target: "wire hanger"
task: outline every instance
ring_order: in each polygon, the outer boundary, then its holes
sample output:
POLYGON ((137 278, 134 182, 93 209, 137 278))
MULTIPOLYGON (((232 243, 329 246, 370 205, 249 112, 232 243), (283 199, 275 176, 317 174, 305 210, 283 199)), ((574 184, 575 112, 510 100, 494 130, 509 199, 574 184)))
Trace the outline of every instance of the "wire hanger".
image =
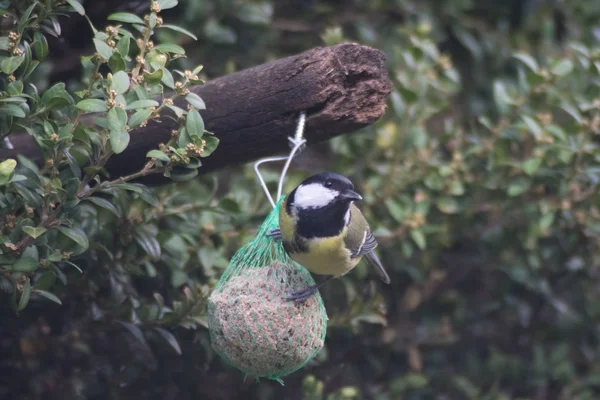
POLYGON ((276 200, 279 200, 282 194, 284 180, 290 165, 294 157, 300 153, 305 148, 306 140, 304 137, 304 132, 306 116, 304 111, 300 113, 294 137, 288 137, 291 148, 290 154, 286 156, 272 157, 261 159, 254 164, 254 170, 258 178, 266 196, 273 208, 276 208, 276 203, 272 197, 264 180, 258 168, 262 164, 270 162, 286 161, 281 173, 279 180, 276 200))

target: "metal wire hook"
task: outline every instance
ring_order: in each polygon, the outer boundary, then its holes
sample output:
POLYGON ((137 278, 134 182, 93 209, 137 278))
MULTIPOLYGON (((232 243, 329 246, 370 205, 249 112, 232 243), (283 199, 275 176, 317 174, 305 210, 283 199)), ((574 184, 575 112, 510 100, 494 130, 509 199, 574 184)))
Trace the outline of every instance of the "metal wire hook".
POLYGON ((273 208, 275 208, 276 204, 272 197, 262 176, 258 168, 261 164, 269 162, 286 161, 280 177, 278 185, 277 198, 278 200, 280 198, 282 193, 284 180, 292 160, 298 154, 304 149, 306 143, 306 139, 304 139, 304 132, 306 116, 304 112, 301 112, 299 118, 296 130, 294 137, 288 137, 292 149, 289 155, 287 156, 272 157, 259 160, 254 165, 254 170, 266 196, 273 208))

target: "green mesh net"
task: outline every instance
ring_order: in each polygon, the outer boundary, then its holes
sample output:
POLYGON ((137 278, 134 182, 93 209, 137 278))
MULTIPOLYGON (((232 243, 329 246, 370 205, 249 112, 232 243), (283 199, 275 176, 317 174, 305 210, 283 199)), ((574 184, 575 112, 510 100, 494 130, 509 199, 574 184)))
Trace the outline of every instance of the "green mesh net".
POLYGON ((278 227, 280 200, 261 226, 256 236, 236 252, 208 300, 209 327, 212 347, 227 363, 252 376, 264 377, 282 382, 281 378, 301 368, 314 357, 323 347, 328 319, 322 299, 318 293, 302 303, 285 300, 291 293, 315 284, 311 274, 287 255, 281 242, 265 235, 278 227))

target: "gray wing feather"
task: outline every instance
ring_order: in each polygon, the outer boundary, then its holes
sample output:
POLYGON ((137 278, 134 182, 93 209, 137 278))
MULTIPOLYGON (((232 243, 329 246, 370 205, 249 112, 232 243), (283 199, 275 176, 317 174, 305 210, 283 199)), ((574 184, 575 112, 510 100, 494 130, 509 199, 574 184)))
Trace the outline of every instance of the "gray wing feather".
POLYGON ((388 275, 374 251, 378 244, 375 238, 371 232, 367 231, 365 239, 363 244, 358 248, 356 252, 352 254, 352 257, 356 257, 365 256, 366 259, 380 271, 381 278, 384 283, 389 284, 391 280, 388 275))
POLYGON ((370 252, 374 250, 378 245, 377 241, 373 235, 370 231, 367 231, 363 244, 358 248, 352 256, 353 257, 357 257, 368 254, 370 252))
POLYGON ((351 219, 355 219, 354 223, 349 225, 349 230, 345 242, 347 248, 351 250, 351 257, 355 258, 363 256, 373 265, 379 270, 382 281, 389 285, 390 279, 374 251, 378 244, 361 212, 360 212, 353 203, 351 206, 351 219))
POLYGON ((380 272, 381 278, 384 283, 389 284, 390 284, 391 280, 390 280, 389 276, 382 265, 375 252, 371 251, 370 252, 365 254, 366 259, 373 265, 377 267, 380 272))

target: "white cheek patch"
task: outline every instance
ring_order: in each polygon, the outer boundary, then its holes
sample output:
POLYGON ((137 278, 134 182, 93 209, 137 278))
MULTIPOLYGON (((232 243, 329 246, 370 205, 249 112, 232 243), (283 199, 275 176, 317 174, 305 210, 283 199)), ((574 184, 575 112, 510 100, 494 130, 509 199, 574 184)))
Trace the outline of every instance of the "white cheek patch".
POLYGON ((331 203, 339 194, 338 191, 326 188, 322 184, 313 183, 306 185, 302 185, 297 188, 294 198, 294 203, 298 208, 307 209, 324 207, 331 203))

